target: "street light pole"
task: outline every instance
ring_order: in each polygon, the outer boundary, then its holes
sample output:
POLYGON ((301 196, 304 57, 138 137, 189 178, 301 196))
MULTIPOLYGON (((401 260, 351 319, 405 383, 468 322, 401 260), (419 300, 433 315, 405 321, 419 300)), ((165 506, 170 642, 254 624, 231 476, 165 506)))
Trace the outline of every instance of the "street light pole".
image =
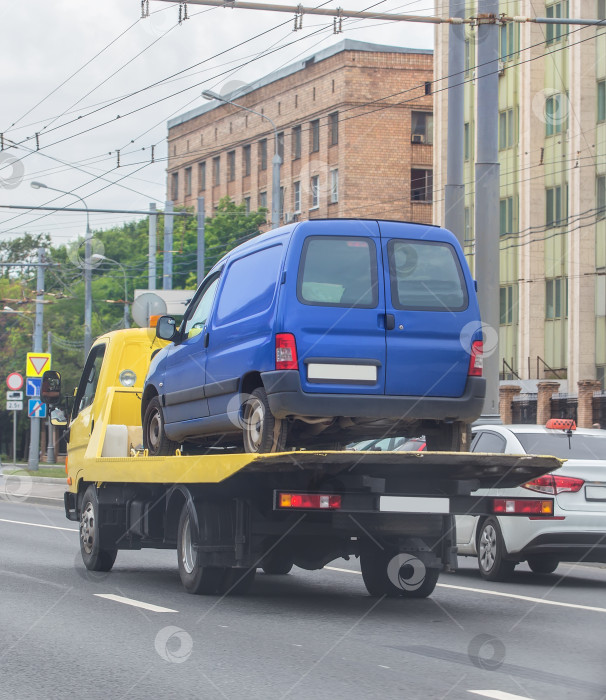
POLYGON ((87 357, 92 343, 92 268, 91 264, 92 246, 90 232, 89 209, 84 199, 77 194, 52 187, 37 181, 30 182, 32 188, 37 189, 44 188, 72 196, 80 200, 86 210, 86 226, 85 249, 84 271, 85 289, 84 330, 84 352, 85 358, 87 357))
POLYGON ((279 140, 278 131, 273 120, 264 114, 227 99, 215 92, 206 89, 201 95, 206 99, 211 100, 213 99, 236 107, 254 114, 270 122, 274 132, 274 155, 272 159, 272 200, 271 215, 272 229, 279 227, 280 223, 280 172, 282 160, 279 154, 279 140))
POLYGON ((95 253, 91 257, 91 261, 106 261, 114 264, 118 266, 121 270, 123 274, 124 282, 124 328, 129 328, 130 326, 128 316, 128 305, 127 278, 125 269, 121 263, 104 255, 95 253))

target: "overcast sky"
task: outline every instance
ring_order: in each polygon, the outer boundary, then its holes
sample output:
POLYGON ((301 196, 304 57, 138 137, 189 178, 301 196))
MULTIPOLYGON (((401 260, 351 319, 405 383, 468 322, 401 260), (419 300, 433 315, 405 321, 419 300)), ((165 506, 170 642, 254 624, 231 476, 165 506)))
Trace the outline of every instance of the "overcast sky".
MULTIPOLYGON (((241 82, 248 82, 345 38, 416 48, 433 48, 433 29, 430 25, 344 20, 342 34, 334 35, 331 18, 305 15, 301 32, 293 32, 293 14, 187 5, 190 19, 179 25, 177 4, 152 0, 149 4, 151 16, 141 20, 140 0, 104 0, 95 3, 78 0, 1 0, 0 5, 0 63, 1 67, 0 132, 4 134, 5 150, 12 142, 20 145, 0 153, 0 204, 78 206, 76 198, 30 187, 33 180, 85 197, 88 207, 146 209, 151 201, 161 207, 165 199, 166 120, 202 103, 201 90, 227 91, 241 82), (155 164, 151 164, 151 144, 155 144, 155 164), (118 169, 116 150, 121 151, 118 169)), ((56 243, 65 242, 85 232, 85 215, 0 210, 0 239, 25 233, 49 232, 56 243)), ((433 13, 433 0, 384 0, 372 8, 382 12, 433 13)), ((91 227, 102 229, 135 216, 91 214, 91 227)), ((324 6, 361 10, 371 6, 372 0, 328 3, 324 6)), ((303 5, 319 5, 318 0, 303 5)))

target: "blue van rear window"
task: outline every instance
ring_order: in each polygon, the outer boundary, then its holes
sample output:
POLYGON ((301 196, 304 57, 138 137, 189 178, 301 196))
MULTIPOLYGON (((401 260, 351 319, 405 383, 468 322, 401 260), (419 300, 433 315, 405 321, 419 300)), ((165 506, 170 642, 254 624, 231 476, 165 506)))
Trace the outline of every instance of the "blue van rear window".
POLYGON ((400 239, 391 239, 388 244, 389 267, 392 304, 396 309, 432 311, 462 311, 468 307, 468 297, 465 281, 459 260, 454 249, 450 244, 436 241, 416 241, 400 239))
POLYGON ((225 281, 219 297, 216 315, 217 324, 227 324, 262 313, 270 307, 273 299, 279 275, 282 257, 282 245, 277 245, 256 252, 234 261, 228 268, 225 281))
POLYGON ((357 308, 375 308, 378 303, 377 264, 375 243, 372 239, 363 237, 325 236, 312 236, 305 239, 299 270, 297 284, 297 295, 300 302, 311 305, 350 307, 357 308))

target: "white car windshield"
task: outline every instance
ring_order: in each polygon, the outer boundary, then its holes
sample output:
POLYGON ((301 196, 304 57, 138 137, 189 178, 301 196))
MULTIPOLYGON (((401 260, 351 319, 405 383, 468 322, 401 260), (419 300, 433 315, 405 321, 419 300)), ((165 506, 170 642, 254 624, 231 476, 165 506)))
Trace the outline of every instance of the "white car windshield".
POLYGON ((528 454, 551 455, 564 459, 578 459, 595 460, 606 459, 606 434, 598 435, 576 434, 574 430, 570 438, 564 433, 516 433, 516 436, 528 454))

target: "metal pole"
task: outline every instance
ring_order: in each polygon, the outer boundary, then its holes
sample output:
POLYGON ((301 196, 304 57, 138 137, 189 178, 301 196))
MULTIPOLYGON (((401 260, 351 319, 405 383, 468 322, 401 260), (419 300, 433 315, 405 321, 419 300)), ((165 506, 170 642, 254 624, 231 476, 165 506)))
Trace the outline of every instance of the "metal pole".
POLYGON ((127 282, 127 278, 125 269, 122 264, 118 263, 118 264, 121 269, 123 273, 124 279, 124 328, 126 329, 130 328, 129 317, 128 297, 127 282))
POLYGON ((173 201, 165 203, 164 222, 164 246, 163 269, 163 290, 172 290, 172 258, 173 236, 173 201))
POLYGON ((278 151, 278 135, 276 131, 275 138, 275 150, 272 162, 272 211, 271 218, 272 224, 272 229, 278 228, 280 225, 280 170, 282 161, 278 151))
MULTIPOLYGON (((499 421, 499 348, 498 344, 499 324, 499 214, 500 172, 498 157, 498 27, 496 22, 480 22, 478 29, 476 124, 477 134, 477 152, 475 170, 475 274, 478 284, 481 316, 484 327, 484 337, 490 344, 484 357, 483 373, 487 383, 483 417, 495 421, 499 421)), ((498 18, 499 6, 498 0, 479 0, 478 10, 479 16, 498 18)))
MULTIPOLYGON (((36 306, 33 345, 33 352, 42 352, 43 348, 43 311, 44 279, 45 275, 44 268, 42 264, 45 252, 44 248, 38 248, 37 255, 38 261, 37 274, 36 306)), ((28 464, 29 470, 37 470, 39 466, 39 456, 40 438, 41 418, 30 418, 30 442, 28 464)))
POLYGON ((85 279, 85 301, 84 324, 84 356, 87 357, 92 343, 92 265, 91 261, 92 249, 92 244, 90 235, 89 214, 87 210, 87 220, 85 246, 84 277, 85 279))
POLYGON ((17 411, 13 411, 13 465, 16 466, 16 462, 17 440, 17 411))
MULTIPOLYGON (((465 34, 464 24, 449 25, 448 58, 447 171, 445 190, 445 214, 444 225, 455 234, 460 244, 464 244, 465 213, 464 208, 465 203, 464 172, 464 59, 465 34)), ((451 16, 464 17, 465 9, 465 2, 461 0, 450 0, 449 12, 451 16)))
MULTIPOLYGON (((50 412, 47 418, 47 432, 48 436, 47 441, 47 463, 55 463, 54 437, 54 429, 51 423, 50 418, 50 412)), ((52 355, 52 334, 50 330, 47 333, 47 352, 52 355)))
POLYGON ((148 290, 156 290, 156 277, 157 273, 156 260, 157 236, 157 220, 156 203, 150 203, 149 224, 148 266, 148 290))
POLYGON ((205 201, 204 197, 198 197, 197 204, 198 204, 197 213, 197 283, 200 284, 204 278, 205 274, 205 201))

